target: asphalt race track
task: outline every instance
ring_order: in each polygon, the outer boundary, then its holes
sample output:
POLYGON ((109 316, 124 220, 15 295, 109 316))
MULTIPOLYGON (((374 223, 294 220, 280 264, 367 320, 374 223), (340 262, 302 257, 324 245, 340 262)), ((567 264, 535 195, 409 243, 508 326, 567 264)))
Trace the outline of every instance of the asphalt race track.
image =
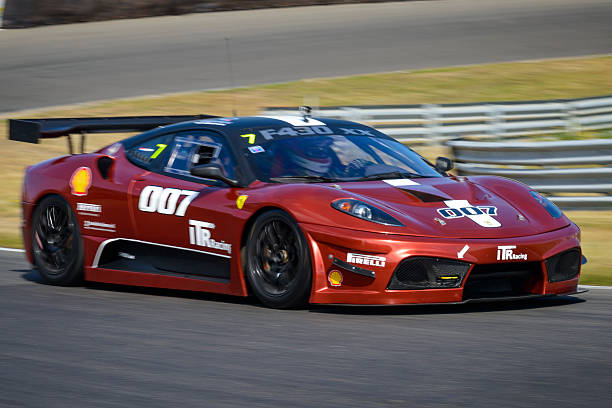
POLYGON ((21 253, 0 252, 0 407, 8 407, 368 407, 609 407, 612 397, 610 346, 612 342, 612 290, 598 289, 577 296, 516 303, 445 306, 380 307, 340 307, 318 306, 296 311, 279 311, 262 308, 255 300, 205 294, 94 284, 68 288, 40 284, 37 273, 29 269, 21 253))
POLYGON ((201 14, 0 31, 0 112, 112 98, 230 87, 224 37, 229 37, 236 85, 279 82, 304 78, 479 63, 608 53, 612 52, 612 2, 608 0, 516 0, 510 1, 452 0, 314 7, 201 14))

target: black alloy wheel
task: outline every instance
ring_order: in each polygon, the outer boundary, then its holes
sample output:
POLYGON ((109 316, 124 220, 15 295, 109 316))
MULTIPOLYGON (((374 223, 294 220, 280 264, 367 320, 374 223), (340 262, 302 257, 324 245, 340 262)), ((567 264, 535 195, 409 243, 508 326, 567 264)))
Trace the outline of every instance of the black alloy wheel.
POLYGON ((270 307, 283 309, 299 307, 306 304, 310 295, 312 276, 310 255, 306 239, 296 222, 285 212, 278 210, 272 210, 261 215, 256 221, 249 234, 246 252, 246 275, 252 290, 262 303, 270 307))
POLYGON ((59 196, 53 195, 43 199, 36 208, 33 215, 31 229, 31 241, 34 263, 43 279, 48 283, 55 285, 71 285, 77 283, 82 279, 83 269, 83 247, 78 222, 68 202, 59 196))

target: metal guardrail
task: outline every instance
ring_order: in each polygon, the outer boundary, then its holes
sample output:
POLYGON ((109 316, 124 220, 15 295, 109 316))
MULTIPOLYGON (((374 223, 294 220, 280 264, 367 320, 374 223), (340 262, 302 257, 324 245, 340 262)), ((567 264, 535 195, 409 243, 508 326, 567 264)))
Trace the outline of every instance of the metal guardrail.
MULTIPOLYGON (((542 135, 568 132, 573 133, 606 129, 612 129, 612 95, 594 98, 567 100, 520 102, 502 102, 471 104, 417 105, 362 106, 326 107, 314 109, 313 116, 336 118, 366 123, 405 143, 440 143, 450 140, 468 137, 485 138, 500 138, 533 135, 542 135)), ((296 115, 297 108, 282 108, 272 107, 265 110, 265 115, 296 115)))
MULTIPOLYGON (((520 136, 566 133, 574 134, 579 132, 612 129, 612 95, 602 97, 568 100, 439 105, 372 106, 351 106, 314 109, 313 116, 336 118, 363 122, 376 128, 404 143, 444 143, 452 148, 458 172, 464 175, 496 175, 516 179, 543 193, 549 194, 551 199, 564 209, 612 209, 612 140, 565 141, 553 142, 495 142, 460 140, 452 139, 501 139, 520 136)), ((264 113, 268 115, 296 115, 298 108, 268 108, 264 113)))
POLYGON ((446 144, 451 147, 456 163, 456 169, 460 175, 493 175, 507 177, 523 182, 537 191, 550 194, 549 198, 564 209, 612 209, 612 167, 606 165, 612 164, 612 140, 596 139, 581 141, 542 142, 535 143, 523 142, 495 142, 451 141, 446 144))

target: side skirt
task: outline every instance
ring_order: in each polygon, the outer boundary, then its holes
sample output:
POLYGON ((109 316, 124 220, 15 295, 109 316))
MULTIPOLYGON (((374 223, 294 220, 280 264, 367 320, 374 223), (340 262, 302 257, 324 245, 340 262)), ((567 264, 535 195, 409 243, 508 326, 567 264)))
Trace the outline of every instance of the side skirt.
POLYGON ((97 250, 91 269, 101 268, 111 270, 194 279, 226 284, 230 282, 230 256, 203 251, 129 239, 120 238, 105 241, 100 244, 97 250))
POLYGON ((231 290, 229 283, 222 283, 201 279, 196 279, 186 276, 172 276, 160 274, 155 274, 115 270, 110 269, 85 267, 85 280, 90 281, 121 285, 147 287, 178 290, 205 292, 232 295, 241 295, 231 290))

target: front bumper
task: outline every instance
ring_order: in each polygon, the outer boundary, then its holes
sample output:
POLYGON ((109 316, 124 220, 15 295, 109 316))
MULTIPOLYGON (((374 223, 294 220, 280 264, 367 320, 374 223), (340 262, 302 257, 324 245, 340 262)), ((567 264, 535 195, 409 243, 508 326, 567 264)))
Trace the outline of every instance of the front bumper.
POLYGON ((487 299, 520 298, 550 295, 562 295, 576 293, 579 275, 572 279, 556 282, 549 282, 545 260, 561 252, 580 247, 578 227, 573 224, 558 230, 532 236, 501 239, 454 239, 419 237, 371 233, 310 224, 299 224, 310 242, 313 268, 313 286, 310 298, 310 303, 363 305, 370 304, 458 303, 479 300, 479 296, 464 290, 472 272, 483 266, 529 262, 534 271, 530 282, 522 292, 507 296, 502 293, 498 296, 482 296, 487 299), (388 289, 390 281, 397 266, 404 260, 414 257, 431 257, 468 263, 470 267, 466 275, 462 278, 461 285, 455 288, 400 290, 388 289), (347 264, 352 265, 359 269, 356 274, 347 264), (368 271, 375 272, 368 277, 368 271), (511 252, 504 248, 512 248, 511 252))

